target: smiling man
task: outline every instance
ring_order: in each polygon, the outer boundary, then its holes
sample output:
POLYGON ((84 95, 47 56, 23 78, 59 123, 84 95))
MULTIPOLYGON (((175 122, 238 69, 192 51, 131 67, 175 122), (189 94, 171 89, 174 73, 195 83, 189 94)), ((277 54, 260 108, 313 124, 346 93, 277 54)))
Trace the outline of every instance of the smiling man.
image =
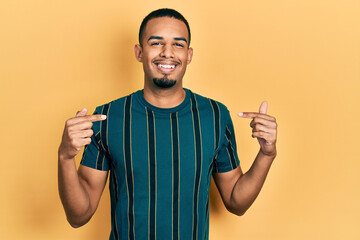
POLYGON ((209 215, 209 188, 212 175, 227 209, 237 215, 242 215, 251 205, 259 193, 276 154, 276 145, 277 126, 275 118, 266 114, 267 102, 262 102, 259 112, 249 112, 239 113, 240 117, 251 118, 252 136, 257 138, 261 148, 251 168, 245 173, 241 171, 237 154, 233 125, 229 112, 225 106, 219 102, 199 95, 183 87, 182 81, 187 65, 191 62, 193 50, 190 46, 191 35, 188 23, 180 13, 170 9, 159 9, 149 14, 142 22, 139 33, 139 44, 135 44, 135 55, 137 60, 142 63, 144 72, 144 88, 126 96, 97 107, 93 115, 87 115, 87 108, 78 112, 75 117, 67 120, 58 153, 58 171, 59 192, 69 223, 74 227, 79 227, 88 222, 95 212, 107 180, 108 173, 110 173, 111 216, 111 228, 110 239, 208 239, 209 215), (77 171, 74 159, 84 145, 85 147, 80 166, 77 171))

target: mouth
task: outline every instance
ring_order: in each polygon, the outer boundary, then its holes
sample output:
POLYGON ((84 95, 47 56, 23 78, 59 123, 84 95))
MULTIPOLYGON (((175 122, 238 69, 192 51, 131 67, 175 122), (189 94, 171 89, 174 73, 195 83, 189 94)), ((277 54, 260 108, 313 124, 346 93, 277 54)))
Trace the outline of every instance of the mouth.
POLYGON ((169 73, 174 71, 179 64, 180 63, 174 62, 167 62, 159 61, 155 61, 154 63, 159 71, 165 73, 169 73))

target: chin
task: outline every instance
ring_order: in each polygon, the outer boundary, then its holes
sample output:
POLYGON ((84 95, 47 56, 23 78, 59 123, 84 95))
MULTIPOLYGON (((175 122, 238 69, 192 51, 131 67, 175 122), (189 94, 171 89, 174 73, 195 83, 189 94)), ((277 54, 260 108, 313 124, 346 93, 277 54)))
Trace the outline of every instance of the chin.
POLYGON ((167 89, 172 87, 176 85, 177 81, 178 80, 174 80, 168 79, 166 76, 162 78, 153 78, 153 81, 154 85, 160 88, 167 89))

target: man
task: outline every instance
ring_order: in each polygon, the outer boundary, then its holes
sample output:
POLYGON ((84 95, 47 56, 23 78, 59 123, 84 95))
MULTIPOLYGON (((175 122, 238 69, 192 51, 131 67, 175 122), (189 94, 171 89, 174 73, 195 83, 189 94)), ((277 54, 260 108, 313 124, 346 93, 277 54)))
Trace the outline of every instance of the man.
POLYGON ((105 185, 108 174, 110 171, 111 217, 112 228, 109 239, 208 239, 208 210, 210 178, 213 177, 227 209, 234 214, 241 215, 249 208, 260 191, 270 167, 276 155, 276 141, 277 125, 274 117, 266 115, 267 103, 262 102, 259 113, 245 112, 238 115, 251 119, 252 137, 258 138, 260 150, 250 170, 243 174, 239 164, 233 127, 229 112, 223 104, 201 96, 183 88, 182 81, 187 65, 192 61, 193 49, 189 47, 191 38, 189 25, 181 14, 171 9, 159 9, 149 14, 142 22, 139 34, 139 44, 135 45, 135 57, 143 64, 144 74, 144 89, 97 107, 93 115, 88 115, 85 108, 77 113, 75 117, 67 120, 58 153, 59 173, 59 192, 69 223, 74 227, 80 227, 90 220, 96 209, 105 185), (84 145, 84 154, 77 172, 74 158, 84 145))

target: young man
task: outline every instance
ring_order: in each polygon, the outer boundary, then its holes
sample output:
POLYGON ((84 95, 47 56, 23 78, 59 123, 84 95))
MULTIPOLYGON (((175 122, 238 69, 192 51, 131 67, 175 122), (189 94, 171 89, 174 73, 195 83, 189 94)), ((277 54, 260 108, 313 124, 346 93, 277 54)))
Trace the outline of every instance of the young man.
POLYGON ((110 170, 111 218, 112 227, 109 239, 208 239, 208 227, 209 215, 208 210, 210 178, 213 176, 226 208, 234 214, 241 215, 249 208, 260 191, 270 167, 276 155, 276 141, 277 125, 274 117, 266 115, 267 103, 262 102, 259 113, 240 113, 242 117, 252 118, 251 125, 253 130, 252 137, 257 137, 260 145, 260 150, 250 170, 243 174, 239 164, 233 127, 229 112, 223 104, 201 96, 183 88, 182 80, 187 66, 191 61, 194 50, 189 47, 191 37, 188 23, 180 13, 170 9, 160 9, 149 14, 142 22, 139 34, 139 43, 135 47, 135 57, 143 64, 144 74, 144 89, 97 107, 93 115, 88 115, 85 108, 77 113, 75 117, 67 120, 58 153, 59 173, 59 192, 69 223, 74 227, 80 227, 90 220, 96 209, 110 170), (85 147, 80 167, 76 170, 74 158, 83 146, 85 147))

